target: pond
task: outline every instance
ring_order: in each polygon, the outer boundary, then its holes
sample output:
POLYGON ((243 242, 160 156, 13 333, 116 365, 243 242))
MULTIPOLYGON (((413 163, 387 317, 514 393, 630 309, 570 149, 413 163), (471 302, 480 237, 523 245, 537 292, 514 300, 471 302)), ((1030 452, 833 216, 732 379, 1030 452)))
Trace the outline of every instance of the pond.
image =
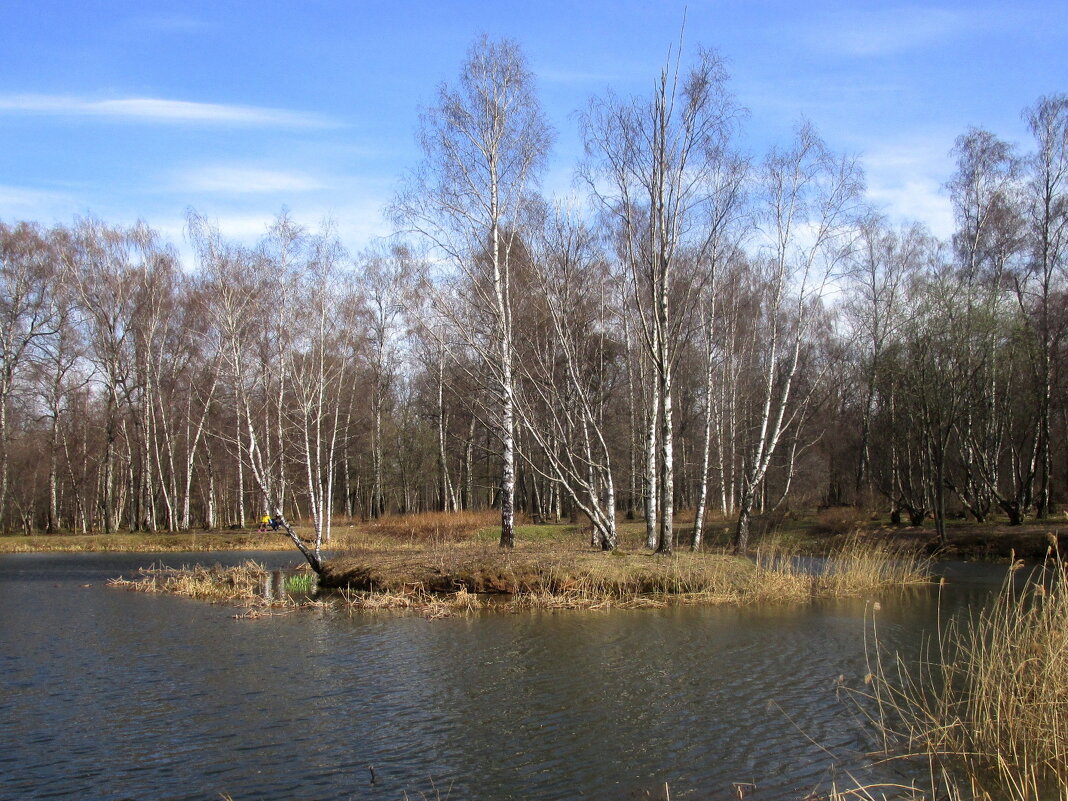
MULTIPOLYGON (((666 783, 673 798, 737 798, 735 783, 745 783, 747 799, 797 799, 849 771, 866 780, 889 775, 865 773, 867 736, 853 706, 835 691, 839 678, 857 686, 866 672, 863 639, 872 599, 739 609, 687 607, 653 610, 503 614, 491 612, 431 621, 412 615, 304 612, 240 621, 231 607, 108 589, 105 580, 149 564, 237 563, 253 556, 273 569, 297 564, 298 556, 274 552, 259 554, 28 554, 0 556, 0 799, 218 799, 225 793, 237 801, 364 799, 638 799, 662 797, 666 783)), ((1004 567, 949 565, 947 586, 884 594, 877 614, 881 641, 911 653, 935 626, 940 593, 944 612, 979 602, 1001 583, 1004 567)))

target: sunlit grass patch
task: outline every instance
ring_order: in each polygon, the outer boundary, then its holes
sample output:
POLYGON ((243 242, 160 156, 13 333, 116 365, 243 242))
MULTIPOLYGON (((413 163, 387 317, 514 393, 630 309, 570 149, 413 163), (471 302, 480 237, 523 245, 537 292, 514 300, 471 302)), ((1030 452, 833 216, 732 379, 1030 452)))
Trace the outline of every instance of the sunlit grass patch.
POLYGON ((464 541, 473 539, 482 531, 500 523, 499 512, 490 511, 429 512, 407 515, 388 516, 360 524, 353 533, 339 537, 336 544, 340 546, 357 546, 367 543, 389 543, 416 546, 464 541))
POLYGON ((309 572, 303 572, 285 577, 284 584, 284 589, 286 593, 309 595, 315 592, 317 582, 315 576, 309 572))

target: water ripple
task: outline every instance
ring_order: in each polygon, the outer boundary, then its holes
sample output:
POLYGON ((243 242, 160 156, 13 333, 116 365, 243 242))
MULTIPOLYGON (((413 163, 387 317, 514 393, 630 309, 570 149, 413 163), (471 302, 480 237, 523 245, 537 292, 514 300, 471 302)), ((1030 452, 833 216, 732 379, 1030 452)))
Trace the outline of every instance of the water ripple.
MULTIPOLYGON (((802 794, 831 779, 835 754, 838 770, 862 770, 863 733, 834 690, 839 674, 856 683, 865 670, 862 649, 865 603, 851 601, 759 609, 681 609, 558 614, 486 615, 429 622, 417 617, 291 616, 237 623, 226 608, 105 590, 103 579, 119 572, 116 562, 81 555, 0 562, 0 798, 203 799, 230 793, 237 799, 352 798, 391 801, 404 797, 484 799, 637 798, 670 782, 673 798, 732 797, 732 782, 756 782, 755 801, 802 794)), ((931 595, 919 594, 909 603, 887 603, 880 632, 894 646, 912 649, 935 616, 931 595)))

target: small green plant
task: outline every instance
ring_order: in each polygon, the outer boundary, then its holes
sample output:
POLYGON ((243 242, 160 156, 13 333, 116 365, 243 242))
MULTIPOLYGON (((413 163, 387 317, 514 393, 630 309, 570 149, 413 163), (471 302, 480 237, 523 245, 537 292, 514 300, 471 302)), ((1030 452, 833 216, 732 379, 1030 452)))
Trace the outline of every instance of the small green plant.
POLYGON ((315 579, 310 573, 301 573, 286 577, 284 585, 286 592, 292 594, 311 594, 315 588, 315 579))

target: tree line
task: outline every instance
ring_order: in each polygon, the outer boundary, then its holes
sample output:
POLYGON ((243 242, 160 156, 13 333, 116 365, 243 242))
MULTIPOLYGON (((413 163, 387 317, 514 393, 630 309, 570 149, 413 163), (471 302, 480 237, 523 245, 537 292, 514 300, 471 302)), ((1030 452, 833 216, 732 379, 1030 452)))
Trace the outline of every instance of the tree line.
POLYGON ((516 511, 540 521, 580 515, 590 521, 594 546, 613 549, 620 516, 645 520, 647 547, 669 553, 681 540, 697 548, 711 514, 734 520, 734 545, 745 549, 752 515, 792 507, 855 503, 919 525, 930 516, 943 537, 947 515, 1046 517, 1066 498, 1068 418, 1065 376, 1068 96, 1043 97, 1024 113, 1033 141, 1024 150, 976 127, 954 143, 955 173, 946 187, 957 219, 952 241, 940 241, 918 224, 892 225, 864 201, 864 177, 856 159, 832 152, 810 124, 801 123, 788 143, 756 157, 744 148, 745 114, 714 51, 669 61, 643 97, 597 96, 578 115, 586 152, 575 173, 582 199, 548 199, 539 191, 554 135, 539 105, 534 77, 517 43, 484 38, 471 47, 456 83, 443 85, 418 126, 423 159, 407 176, 388 210, 398 235, 350 255, 329 225, 309 231, 283 211, 254 246, 226 240, 210 220, 191 210, 186 221, 192 265, 147 225, 117 226, 90 218, 48 229, 28 221, 0 225, 0 522, 5 530, 93 532, 235 527, 277 510, 310 523, 317 546, 330 537, 331 522, 421 510, 500 509, 503 546, 513 544, 516 511), (675 531, 676 511, 694 509, 694 525, 675 531))

